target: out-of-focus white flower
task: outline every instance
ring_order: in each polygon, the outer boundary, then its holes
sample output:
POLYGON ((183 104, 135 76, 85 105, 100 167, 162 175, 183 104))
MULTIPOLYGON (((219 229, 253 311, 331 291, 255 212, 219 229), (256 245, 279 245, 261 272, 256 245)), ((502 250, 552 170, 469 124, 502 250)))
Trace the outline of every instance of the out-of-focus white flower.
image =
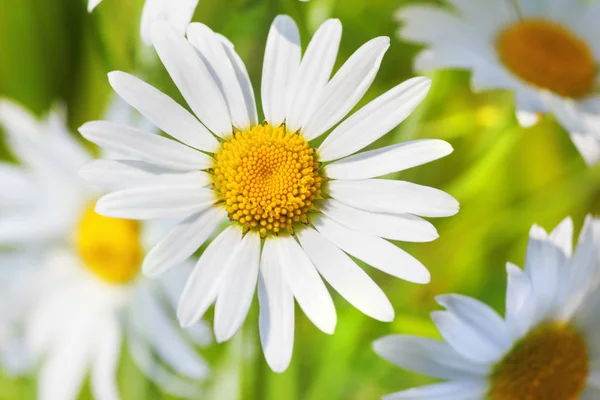
POLYGON ((215 302, 215 336, 220 343, 232 337, 244 322, 258 284, 260 332, 266 360, 274 371, 285 371, 291 359, 294 333, 294 298, 312 322, 325 333, 333 333, 337 322, 334 304, 321 276, 357 308, 377 320, 392 321, 395 311, 384 293, 348 253, 393 276, 419 283, 428 283, 430 274, 421 263, 386 239, 419 242, 435 240, 438 236, 434 226, 419 216, 440 217, 455 215, 460 205, 445 192, 407 182, 373 178, 433 161, 452 153, 452 146, 441 140, 418 140, 369 151, 359 152, 394 128, 412 112, 428 93, 431 80, 417 77, 394 87, 339 124, 363 96, 374 80, 390 40, 379 36, 360 47, 330 80, 343 30, 338 20, 328 20, 317 30, 302 58, 298 28, 291 18, 279 15, 273 23, 267 40, 262 81, 262 100, 266 122, 259 123, 253 89, 244 65, 231 43, 203 24, 193 23, 187 28, 187 40, 167 24, 155 24, 152 41, 165 67, 198 118, 163 93, 135 77, 122 72, 112 72, 108 79, 117 93, 172 138, 158 136, 127 126, 95 120, 79 128, 83 136, 103 147, 142 158, 140 164, 101 160, 86 166, 80 173, 91 181, 110 186, 119 183, 121 187, 99 200, 95 209, 103 215, 141 220, 168 217, 185 218, 146 256, 143 271, 156 276, 190 257, 226 220, 228 226, 205 250, 188 282, 177 310, 181 324, 191 327, 215 302), (312 142, 336 126, 319 147, 312 142))
MULTIPOLYGON (((600 115, 599 69, 600 57, 600 2, 565 0, 450 0, 451 7, 446 8, 430 5, 417 5, 404 7, 397 12, 396 17, 402 25, 398 35, 403 39, 424 44, 428 47, 415 58, 414 67, 419 71, 442 68, 466 69, 472 71, 472 85, 475 90, 498 89, 509 89, 515 92, 518 120, 526 127, 536 123, 543 114, 553 112, 558 116, 568 113, 587 113, 600 115)), ((578 120, 583 117, 559 118, 588 162, 590 157, 587 145, 599 140, 587 131, 581 131, 578 120)))
POLYGON ((76 399, 88 372, 94 396, 99 399, 118 399, 116 371, 124 337, 135 362, 146 374, 166 391, 182 396, 196 396, 200 390, 198 384, 209 372, 206 364, 193 347, 193 343, 207 344, 212 336, 206 326, 198 325, 195 330, 182 332, 173 320, 175 303, 189 273, 189 265, 154 282, 139 274, 144 253, 164 232, 164 223, 147 224, 104 217, 94 212, 95 202, 102 193, 77 177, 77 170, 93 158, 69 133, 57 112, 40 122, 20 106, 8 101, 0 101, 0 122, 8 135, 8 145, 23 165, 0 164, 0 247, 13 249, 0 257, 0 269, 3 275, 11 275, 4 284, 9 285, 10 306, 8 310, 0 310, 0 322, 6 317, 7 336, 13 339, 3 353, 9 352, 18 344, 23 344, 30 359, 41 365, 38 388, 41 399, 76 399), (21 335, 15 335, 15 330, 23 331, 21 335))
POLYGON ((587 218, 577 246, 572 254, 573 227, 571 219, 566 219, 550 234, 536 225, 531 230, 524 271, 511 263, 507 264, 508 280, 506 299, 506 311, 504 320, 488 306, 472 298, 459 295, 440 295, 437 300, 447 310, 432 312, 432 317, 444 341, 401 335, 385 337, 373 343, 375 350, 383 357, 405 368, 448 381, 388 395, 384 399, 478 399, 501 400, 512 399, 595 400, 600 398, 600 363, 598 365, 600 316, 597 309, 600 304, 598 250, 600 242, 594 235, 591 219, 587 218))
MULTIPOLYGON (((141 37, 146 45, 152 45, 150 32, 153 23, 160 20, 166 21, 171 24, 174 28, 183 34, 187 26, 191 20, 199 0, 146 0, 143 9, 141 19, 141 37)), ((88 12, 92 12, 96 6, 100 4, 102 0, 89 0, 88 5, 88 12)))

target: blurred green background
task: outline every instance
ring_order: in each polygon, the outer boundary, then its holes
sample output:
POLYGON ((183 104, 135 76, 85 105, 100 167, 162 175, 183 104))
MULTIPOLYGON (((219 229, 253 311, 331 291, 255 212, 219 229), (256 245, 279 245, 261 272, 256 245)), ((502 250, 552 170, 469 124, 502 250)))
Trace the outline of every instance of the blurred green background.
MULTIPOLYGON (((258 339, 256 300, 243 329, 231 342, 202 351, 215 370, 213 379, 206 384, 205 399, 294 399, 376 399, 385 394, 432 381, 428 378, 404 371, 379 358, 371 349, 372 341, 389 333, 402 333, 437 336, 428 314, 437 308, 433 296, 451 292, 471 295, 491 304, 500 313, 504 312, 505 261, 523 264, 528 228, 535 222, 549 230, 565 217, 571 215, 578 230, 586 213, 600 213, 600 166, 587 169, 567 135, 550 116, 531 129, 521 129, 514 118, 512 94, 500 91, 473 94, 469 88, 469 73, 462 71, 432 71, 433 85, 429 96, 410 117, 373 147, 418 138, 439 138, 449 141, 456 148, 452 156, 396 175, 403 179, 444 189, 461 201, 461 211, 457 216, 434 221, 441 235, 436 242, 421 244, 398 243, 428 266, 433 276, 430 285, 420 286, 392 278, 369 267, 365 267, 390 298, 397 312, 394 324, 379 323, 363 315, 334 293, 339 318, 335 335, 323 335, 297 309, 295 351, 291 365, 283 375, 271 372, 263 358, 258 339)), ((14 99, 41 116, 57 100, 67 105, 72 132, 85 121, 102 118, 112 95, 105 73, 118 69, 137 74, 183 102, 151 48, 142 48, 139 38, 139 19, 143 0, 105 0, 92 15, 87 14, 85 0, 0 0, 0 95, 14 99)), ((300 26, 304 47, 320 23, 331 16, 342 20, 344 32, 337 66, 365 41, 377 36, 392 36, 392 44, 373 85, 361 105, 413 75, 411 64, 420 47, 397 40, 393 12, 408 2, 399 0, 312 0, 308 4, 293 0, 200 0, 194 19, 229 37, 246 63, 258 98, 264 46, 270 23, 278 13, 290 14, 300 26)), ((123 399, 170 399, 146 380, 124 353, 118 376, 123 399)), ((0 376, 0 399, 35 399, 35 377, 14 379, 0 376)), ((5 147, 0 144, 0 158, 11 159, 5 147)), ((91 398, 87 388, 81 398, 91 398)))

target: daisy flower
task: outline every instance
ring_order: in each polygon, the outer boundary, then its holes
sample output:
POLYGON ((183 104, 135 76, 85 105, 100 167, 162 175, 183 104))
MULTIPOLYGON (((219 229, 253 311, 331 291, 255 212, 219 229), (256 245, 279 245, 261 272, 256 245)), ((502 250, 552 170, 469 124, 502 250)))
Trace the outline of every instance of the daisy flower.
POLYGON ((19 307, 19 318, 11 318, 0 309, 0 319, 12 319, 6 328, 21 331, 29 357, 40 365, 38 392, 41 399, 76 399, 88 372, 94 397, 100 399, 119 399, 116 376, 123 338, 127 339, 132 358, 146 374, 166 391, 182 396, 193 396, 198 394, 197 381, 207 376, 208 370, 205 362, 197 354, 191 342, 204 343, 210 340, 210 331, 202 324, 188 334, 181 332, 174 319, 176 299, 188 275, 185 268, 164 276, 162 280, 151 280, 140 275, 141 262, 146 248, 156 243, 156 235, 162 235, 164 222, 145 226, 136 221, 108 218, 94 212, 95 201, 102 194, 77 177, 78 170, 93 157, 70 136, 60 116, 54 112, 41 122, 15 103, 4 100, 0 104, 0 121, 8 135, 8 144, 23 166, 0 163, 0 184, 4 189, 0 195, 0 246, 13 250, 2 255, 0 269, 4 275, 19 269, 21 274, 8 282, 15 296, 3 291, 11 303, 19 307))
POLYGON ((414 64, 416 70, 447 68, 469 69, 472 73, 472 84, 475 90, 496 89, 509 89, 514 91, 519 120, 525 126, 534 124, 542 114, 549 112, 561 113, 570 104, 579 112, 600 113, 600 100, 598 67, 600 57, 600 2, 561 0, 494 0, 483 2, 476 0, 449 0, 452 7, 442 8, 431 5, 408 6, 399 10, 396 17, 403 25, 398 35, 403 39, 424 44, 428 47, 418 55, 414 64))
MULTIPOLYGON (((150 31, 153 23, 158 20, 163 20, 169 23, 180 32, 184 33, 185 29, 192 19, 199 0, 146 0, 142 11, 140 32, 143 41, 147 46, 152 44, 150 31)), ((88 0, 88 12, 92 12, 103 0, 88 0)))
POLYGON ((388 240, 423 242, 438 238, 434 226, 415 215, 434 217, 454 215, 459 204, 445 192, 407 182, 373 178, 423 164, 451 153, 451 145, 439 140, 419 140, 355 154, 390 131, 409 115, 426 95, 431 82, 425 78, 414 78, 385 93, 337 125, 352 110, 373 81, 390 40, 379 36, 360 47, 330 80, 341 37, 341 22, 328 19, 315 33, 302 58, 298 26, 288 16, 278 16, 273 23, 267 40, 261 91, 265 121, 259 123, 252 87, 245 67, 231 43, 202 24, 194 23, 187 28, 187 40, 167 24, 156 23, 152 40, 159 56, 196 117, 157 89, 124 72, 112 72, 108 79, 118 94, 171 137, 158 136, 126 126, 100 121, 87 123, 79 129, 84 137, 107 149, 139 157, 143 162, 135 164, 118 161, 96 161, 82 170, 81 175, 99 184, 121 182, 124 176, 137 177, 123 182, 123 189, 100 198, 95 210, 102 215, 140 220, 180 216, 183 220, 148 253, 142 270, 152 277, 188 259, 220 226, 227 226, 206 248, 185 287, 177 311, 182 326, 193 326, 215 302, 214 331, 218 342, 231 338, 244 322, 258 284, 260 334, 266 359, 274 371, 286 370, 292 354, 294 330, 294 298, 311 321, 322 331, 332 334, 337 321, 333 301, 321 277, 358 309, 377 320, 391 321, 395 313, 386 295, 348 255, 394 276, 418 283, 427 283, 431 276, 422 264, 388 240), (336 126, 319 146, 313 141, 336 126))
POLYGON ((572 221, 566 218, 550 235, 537 225, 531 229, 524 271, 511 263, 507 265, 508 281, 506 299, 506 314, 504 320, 488 306, 470 297, 455 295, 438 296, 437 300, 447 310, 432 312, 432 318, 444 340, 441 341, 406 335, 384 337, 374 343, 374 350, 384 358, 402 367, 448 381, 388 395, 386 399, 466 399, 513 400, 519 399, 592 400, 600 398, 600 375, 598 329, 600 325, 599 306, 597 250, 590 218, 586 222, 576 249, 572 255, 572 221))

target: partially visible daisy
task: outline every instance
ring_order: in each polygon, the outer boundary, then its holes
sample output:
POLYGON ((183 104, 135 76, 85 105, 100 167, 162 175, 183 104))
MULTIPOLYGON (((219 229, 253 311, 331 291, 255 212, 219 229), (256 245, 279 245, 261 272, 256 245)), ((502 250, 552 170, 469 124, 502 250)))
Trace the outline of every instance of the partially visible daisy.
MULTIPOLYGON (((146 0, 143 9, 141 19, 141 35, 143 42, 147 45, 151 45, 151 27, 153 23, 160 20, 168 22, 176 29, 183 34, 187 26, 191 21, 199 0, 146 0)), ((88 0, 88 12, 92 12, 103 0, 88 0)))
POLYGON ((183 262, 226 222, 227 228, 206 248, 188 282, 178 306, 178 316, 182 326, 193 326, 215 302, 215 336, 220 343, 233 337, 245 319, 257 287, 260 306, 260 333, 266 360, 274 371, 285 371, 291 359, 294 333, 294 298, 311 321, 325 333, 334 333, 337 313, 322 276, 355 307, 377 320, 392 321, 395 312, 385 294, 349 255, 394 276, 423 284, 431 279, 426 267, 388 240, 427 242, 439 236, 432 224, 416 216, 441 217, 456 214, 459 203, 445 192, 407 182, 373 178, 427 163, 451 153, 451 145, 439 140, 419 140, 355 154, 393 129, 411 113, 429 91, 430 80, 416 77, 380 96, 339 124, 346 114, 354 108, 373 81, 390 41, 385 37, 374 38, 358 49, 330 80, 343 30, 338 20, 328 20, 317 30, 302 58, 298 26, 287 16, 278 16, 273 23, 267 40, 262 83, 264 122, 259 122, 252 87, 245 67, 231 43, 202 24, 194 23, 187 28, 187 40, 167 24, 156 24, 152 40, 160 58, 196 117, 157 89, 124 72, 112 72, 108 78, 116 92, 172 138, 157 136, 131 127, 100 121, 87 123, 79 129, 85 138, 105 148, 143 159, 137 165, 121 161, 96 161, 82 170, 81 175, 97 183, 121 183, 124 176, 145 178, 123 180, 122 189, 101 197, 95 209, 102 215, 142 220, 169 217, 184 219, 150 251, 143 264, 144 273, 155 276, 183 262), (319 147, 312 141, 335 127, 319 147))
POLYGON ((417 71, 442 68, 458 68, 472 70, 472 86, 477 90, 504 88, 514 90, 519 119, 523 125, 532 125, 546 112, 560 113, 571 102, 578 112, 600 113, 600 77, 598 70, 600 59, 600 3, 574 0, 492 0, 483 2, 479 0, 450 0, 451 7, 443 8, 430 5, 409 6, 399 10, 395 18, 403 24, 398 35, 403 39, 424 44, 428 47, 417 56, 414 66, 417 71))
POLYGON ((600 343, 598 332, 600 326, 597 252, 599 243, 594 237, 591 220, 587 219, 576 249, 572 255, 572 220, 566 219, 549 235, 541 228, 535 225, 531 230, 524 271, 511 263, 507 264, 508 280, 506 300, 506 314, 504 320, 488 306, 470 297, 455 295, 438 296, 437 301, 448 310, 432 312, 432 318, 445 341, 403 335, 386 337, 374 342, 375 351, 383 357, 405 368, 448 381, 388 395, 385 399, 398 399, 515 400, 519 399, 560 400, 596 400, 600 398, 600 343))
POLYGON ((197 383, 208 375, 208 367, 190 343, 210 341, 210 331, 202 324, 190 333, 182 333, 174 320, 175 302, 189 271, 185 268, 164 276, 162 280, 149 280, 139 274, 145 249, 156 242, 156 234, 162 235, 162 224, 149 225, 127 220, 108 218, 95 213, 94 205, 101 192, 82 181, 77 175, 79 168, 93 157, 70 136, 59 115, 53 113, 41 122, 15 103, 3 100, 0 104, 0 122, 7 132, 9 146, 23 166, 0 163, 0 246, 13 249, 2 254, 0 271, 18 268, 6 257, 24 261, 25 275, 9 282, 16 297, 10 297, 11 303, 20 306, 20 314, 6 327, 20 329, 30 358, 40 365, 38 391, 41 399, 76 399, 88 372, 95 399, 117 399, 119 391, 116 382, 118 365, 124 338, 135 362, 147 375, 165 390, 180 396, 196 396, 199 390, 197 383))

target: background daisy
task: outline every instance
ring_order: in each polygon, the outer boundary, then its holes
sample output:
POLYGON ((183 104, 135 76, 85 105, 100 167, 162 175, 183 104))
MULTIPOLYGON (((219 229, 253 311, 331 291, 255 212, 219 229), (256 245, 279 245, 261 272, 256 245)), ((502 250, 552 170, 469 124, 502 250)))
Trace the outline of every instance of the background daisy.
POLYGON ((375 351, 383 357, 405 368, 446 380, 447 382, 408 390, 387 396, 388 399, 432 399, 443 394, 445 398, 468 399, 486 398, 492 400, 524 398, 567 400, 571 399, 596 400, 600 395, 598 360, 599 345, 597 331, 600 318, 596 312, 599 300, 598 239, 594 237, 591 219, 587 218, 576 249, 572 252, 572 220, 566 219, 550 234, 538 226, 531 229, 524 271, 511 263, 507 263, 508 283, 506 294, 506 312, 504 320, 491 308, 475 299, 459 295, 438 296, 437 301, 447 310, 432 312, 432 318, 444 340, 440 341, 413 336, 389 336, 374 342, 375 351))
POLYGON ((294 298, 311 321, 324 332, 333 334, 336 324, 335 308, 321 276, 352 304, 371 317, 391 322, 395 312, 386 296, 349 255, 391 275, 419 283, 428 283, 430 274, 421 263, 385 239, 424 242, 438 238, 434 226, 415 215, 434 217, 454 215, 459 204, 450 196, 438 190, 406 182, 373 178, 427 163, 450 153, 453 148, 441 140, 414 141, 355 154, 390 131, 410 114, 428 92, 431 83, 425 78, 414 78, 391 89, 338 125, 365 93, 375 77, 390 39, 379 37, 361 46, 330 80, 341 37, 341 23, 330 19, 319 27, 301 58, 299 31, 292 18, 279 15, 272 24, 265 53, 261 91, 265 123, 259 124, 253 91, 245 67, 232 44, 202 24, 192 23, 187 30, 187 40, 166 24, 155 24, 153 39, 157 53, 192 110, 203 123, 169 97, 136 77, 117 71, 109 75, 110 84, 121 97, 174 139, 161 137, 126 126, 99 121, 87 123, 79 129, 85 138, 103 147, 141 158, 142 164, 99 161, 83 168, 81 175, 99 184, 122 181, 123 175, 143 177, 124 181, 123 189, 101 197, 95 209, 103 215, 143 220, 170 217, 186 218, 150 251, 144 262, 144 272, 155 276, 188 259, 226 219, 230 225, 206 248, 186 286, 177 311, 182 326, 194 325, 213 302, 215 306, 215 336, 220 343, 233 337, 246 318, 258 281, 261 337, 265 357, 274 371, 285 371, 291 359, 294 330, 294 298), (336 126, 320 145, 308 144, 336 126), (161 176, 143 178, 150 171, 161 176))
MULTIPOLYGON (((398 35, 403 39, 428 45, 414 60, 414 68, 419 71, 442 68, 455 68, 466 69, 472 72, 471 82, 474 90, 507 89, 514 91, 519 120, 526 126, 534 124, 543 113, 552 112, 561 115, 569 107, 579 113, 600 113, 600 105, 598 65, 600 61, 600 28, 596 22, 600 17, 600 4, 596 2, 551 0, 495 0, 484 3, 476 0, 452 0, 449 8, 430 6, 411 6, 400 9, 395 16, 402 25, 398 35)), ((573 132, 573 139, 585 157, 587 152, 581 147, 581 131, 567 120, 561 119, 566 129, 573 132)))
POLYGON ((140 226, 133 222, 102 217, 93 211, 94 201, 101 193, 82 183, 76 174, 81 165, 91 160, 89 153, 70 137, 59 115, 54 112, 40 122, 18 105, 4 100, 0 104, 0 121, 7 132, 11 149, 23 165, 1 164, 2 186, 12 188, 0 195, 0 242, 14 259, 25 260, 22 267, 6 260, 8 265, 0 265, 4 269, 19 270, 21 276, 13 278, 8 282, 14 294, 8 301, 19 305, 9 327, 21 330, 29 358, 39 365, 38 394, 41 399, 76 399, 88 373, 94 395, 98 399, 118 399, 117 374, 123 339, 127 339, 130 353, 137 366, 166 391, 182 396, 197 396, 199 389, 196 383, 208 375, 207 365, 197 354, 191 343, 207 344, 211 335, 203 325, 187 333, 180 332, 172 320, 174 303, 188 273, 184 268, 153 282, 139 275, 144 248, 155 242, 156 230, 164 232, 162 227, 140 226), (165 362, 176 375, 160 363, 165 362))

